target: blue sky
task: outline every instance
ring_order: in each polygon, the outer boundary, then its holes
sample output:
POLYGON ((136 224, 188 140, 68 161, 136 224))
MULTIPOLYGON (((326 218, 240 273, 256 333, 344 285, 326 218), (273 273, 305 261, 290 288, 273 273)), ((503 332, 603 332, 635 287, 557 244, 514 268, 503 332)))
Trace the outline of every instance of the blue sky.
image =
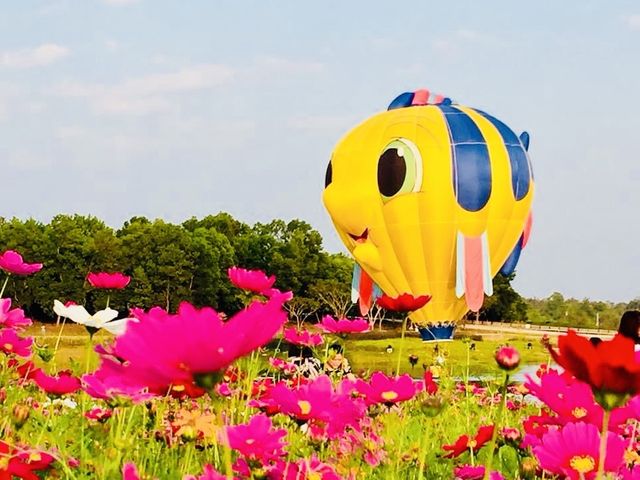
POLYGON ((640 296, 640 187, 639 131, 640 9, 633 1, 547 1, 524 4, 514 2, 262 1, 93 0, 7 1, 0 19, 0 156, 4 216, 33 217, 46 221, 56 213, 94 214, 116 227, 135 214, 177 222, 223 210, 247 222, 300 218, 308 221, 323 234, 328 251, 344 251, 320 202, 325 168, 333 146, 350 127, 386 106, 399 92, 424 87, 443 93, 462 103, 491 112, 518 131, 531 132, 531 155, 537 182, 532 239, 520 262, 516 287, 523 295, 543 297, 557 290, 568 296, 622 301, 640 296))

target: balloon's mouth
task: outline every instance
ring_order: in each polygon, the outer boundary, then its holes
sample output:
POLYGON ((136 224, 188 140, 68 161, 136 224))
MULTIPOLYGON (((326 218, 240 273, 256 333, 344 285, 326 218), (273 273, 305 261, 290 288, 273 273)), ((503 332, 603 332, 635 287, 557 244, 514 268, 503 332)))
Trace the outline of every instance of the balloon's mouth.
POLYGON ((349 236, 357 243, 361 243, 365 242, 368 238, 368 228, 365 228, 364 232, 360 235, 356 235, 349 233, 349 236))

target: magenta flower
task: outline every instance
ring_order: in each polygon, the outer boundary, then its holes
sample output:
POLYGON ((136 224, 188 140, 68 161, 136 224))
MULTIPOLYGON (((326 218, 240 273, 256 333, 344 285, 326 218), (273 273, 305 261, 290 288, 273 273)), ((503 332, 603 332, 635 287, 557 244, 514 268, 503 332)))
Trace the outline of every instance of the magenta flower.
POLYGON ((182 480, 227 480, 228 478, 227 476, 220 473, 215 470, 212 465, 208 464, 203 467, 203 472, 200 476, 188 475, 184 476, 182 480))
POLYGON ((22 256, 18 253, 12 250, 7 250, 0 257, 0 268, 6 272, 11 274, 22 275, 29 275, 37 272, 42 269, 43 265, 40 263, 29 264, 24 262, 22 256))
POLYGON ((8 328, 0 330, 0 350, 8 355, 13 354, 22 357, 29 357, 31 354, 31 349, 33 342, 33 337, 22 338, 17 334, 15 330, 8 328))
MULTIPOLYGON (((484 478, 485 468, 483 465, 474 466, 468 465, 463 465, 454 468, 454 474, 456 480, 481 480, 484 478)), ((501 473, 496 471, 492 471, 489 476, 489 480, 505 480, 501 473)))
POLYGON ((100 422, 104 422, 112 416, 114 410, 97 407, 95 407, 84 413, 84 415, 87 419, 94 420, 100 422))
POLYGON ((314 452, 310 458, 301 459, 294 463, 288 463, 283 466, 282 473, 275 476, 284 480, 342 480, 340 476, 332 466, 319 460, 314 452))
POLYGON ((131 462, 123 464, 122 475, 122 480, 141 480, 141 477, 135 464, 131 462))
POLYGON ((342 381, 335 390, 329 377, 325 375, 321 375, 310 382, 293 389, 289 388, 284 382, 280 382, 262 396, 259 403, 270 412, 279 411, 298 420, 310 422, 316 437, 323 437, 336 438, 343 434, 347 426, 358 430, 361 419, 366 415, 366 407, 361 399, 355 398, 352 394, 355 387, 347 381, 342 381))
POLYGON ((365 396, 365 400, 368 405, 380 403, 389 405, 408 400, 414 397, 417 392, 417 387, 410 375, 406 374, 396 377, 389 377, 381 372, 375 372, 368 383, 361 380, 357 381, 356 386, 358 391, 365 396))
POLYGON ((284 329, 283 339, 295 345, 299 345, 303 346, 314 347, 319 345, 323 343, 323 339, 322 334, 312 333, 307 330, 298 330, 295 328, 284 329))
POLYGON ((128 398, 135 403, 139 403, 148 400, 154 396, 146 391, 146 388, 130 381, 122 375, 122 364, 108 357, 112 352, 96 348, 98 352, 104 355, 100 368, 93 373, 82 376, 82 386, 84 391, 93 398, 102 399, 108 401, 116 400, 119 396, 128 398))
MULTIPOLYGON (((274 429, 271 419, 263 414, 253 415, 248 424, 243 424, 232 426, 226 428, 226 440, 231 448, 238 451, 249 460, 258 461, 266 463, 286 455, 284 448, 287 444, 282 440, 287 434, 287 429, 274 429)), ((222 441, 226 441, 223 435, 222 441)))
POLYGON ((319 325, 319 327, 327 333, 341 334, 366 332, 370 330, 370 326, 367 320, 360 318, 352 320, 345 319, 336 320, 329 315, 325 315, 319 325))
POLYGON ((602 426, 603 412, 602 407, 596 403, 592 390, 587 384, 567 375, 562 375, 552 369, 540 374, 540 383, 536 383, 529 375, 524 385, 527 389, 559 416, 558 424, 580 422, 592 423, 598 426, 602 426))
POLYGON ((87 280, 94 288, 105 289, 124 289, 130 282, 130 277, 120 272, 113 273, 103 272, 98 273, 89 273, 87 276, 87 280))
POLYGON ((518 351, 514 347, 508 346, 502 346, 496 351, 495 355, 495 359, 499 367, 504 370, 509 371, 513 370, 519 366, 520 360, 520 355, 518 351))
POLYGON ((254 301, 251 305, 225 321, 211 308, 197 309, 186 301, 180 305, 177 314, 173 315, 157 307, 152 309, 148 313, 134 312, 140 322, 130 322, 125 333, 116 339, 112 350, 113 356, 109 365, 113 373, 124 378, 124 384, 146 386, 151 393, 163 395, 167 393, 179 396, 200 396, 207 389, 211 389, 220 380, 225 369, 236 359, 249 353, 269 342, 287 320, 281 299, 274 297, 265 303, 254 301), (115 358, 123 362, 118 366, 114 365, 115 358))
POLYGON ((33 381, 44 391, 49 394, 61 396, 62 395, 77 392, 81 387, 80 380, 69 371, 61 371, 55 376, 51 376, 38 369, 33 376, 33 381))
POLYGON ((269 291, 275 282, 275 276, 271 276, 267 277, 265 273, 259 270, 248 270, 234 266, 228 269, 228 275, 231 281, 236 287, 258 293, 269 291))
MULTIPOLYGON (((564 476, 571 480, 578 480, 583 478, 587 480, 594 479, 598 470, 599 458, 599 449, 600 435, 596 425, 580 422, 567 424, 558 430, 551 430, 543 435, 541 444, 533 448, 534 453, 543 469, 551 473, 564 476)), ((604 472, 617 472, 623 464, 623 457, 626 446, 626 442, 618 435, 608 432, 604 472)))
POLYGON ((18 329, 31 325, 32 321, 24 315, 24 311, 18 307, 11 310, 11 299, 7 298, 4 298, 0 300, 0 327, 18 329))

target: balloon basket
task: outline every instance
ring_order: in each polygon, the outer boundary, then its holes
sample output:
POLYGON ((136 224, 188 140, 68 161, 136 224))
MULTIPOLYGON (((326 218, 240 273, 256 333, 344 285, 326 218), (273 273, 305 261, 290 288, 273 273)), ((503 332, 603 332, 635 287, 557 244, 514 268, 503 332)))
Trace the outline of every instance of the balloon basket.
POLYGON ((430 342, 449 341, 453 340, 453 337, 455 326, 454 324, 436 324, 438 325, 423 326, 419 326, 418 330, 423 342, 430 342))

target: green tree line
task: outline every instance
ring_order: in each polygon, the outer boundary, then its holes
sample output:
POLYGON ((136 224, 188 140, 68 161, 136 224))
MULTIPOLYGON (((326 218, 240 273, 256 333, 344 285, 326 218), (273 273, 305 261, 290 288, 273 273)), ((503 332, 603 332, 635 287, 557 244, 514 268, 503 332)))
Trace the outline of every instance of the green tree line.
POLYGON ((225 213, 221 213, 200 219, 192 218, 179 225, 134 216, 116 231, 94 216, 58 215, 47 224, 34 220, 0 219, 0 249, 19 251, 28 262, 44 263, 43 271, 28 277, 11 276, 5 295, 10 296, 35 319, 51 321, 53 300, 70 301, 86 305, 89 311, 105 307, 107 292, 91 289, 86 280, 87 272, 120 271, 132 277, 130 285, 124 290, 110 293, 110 306, 124 313, 132 306, 148 308, 155 304, 174 311, 180 301, 186 300, 198 306, 211 306, 221 311, 235 312, 241 306, 243 292, 232 286, 227 278, 227 268, 236 265, 251 269, 260 269, 277 276, 276 287, 284 291, 290 290, 299 298, 296 302, 298 315, 331 310, 331 302, 320 304, 317 299, 335 294, 348 295, 353 262, 343 254, 330 254, 323 250, 321 235, 305 222, 298 220, 287 222, 280 220, 250 226, 225 213))
MULTIPOLYGON (((45 268, 35 275, 27 277, 11 277, 4 296, 11 296, 33 319, 53 320, 52 306, 55 299, 85 304, 90 311, 104 308, 107 292, 91 289, 85 280, 88 272, 122 271, 133 278, 128 288, 110 294, 110 305, 124 314, 128 308, 135 306, 146 308, 157 305, 173 311, 182 299, 200 306, 211 306, 223 312, 234 312, 242 305, 243 293, 231 285, 226 276, 228 267, 236 265, 251 269, 260 269, 277 277, 276 288, 290 290, 296 295, 288 307, 291 319, 298 322, 312 320, 325 313, 341 316, 348 314, 357 315, 357 311, 350 301, 350 286, 353 261, 345 255, 328 253, 323 249, 321 235, 306 222, 299 220, 278 220, 250 225, 237 220, 225 212, 200 218, 192 218, 178 225, 142 217, 131 218, 118 229, 113 229, 96 217, 77 215, 57 215, 48 224, 31 219, 0 219, 0 251, 12 249, 22 253, 27 261, 45 263, 45 268)), ((487 297, 479 314, 468 314, 469 319, 583 327, 616 328, 621 315, 625 310, 640 307, 640 299, 618 304, 602 301, 567 299, 557 292, 544 299, 525 299, 511 287, 514 275, 507 277, 498 276, 494 280, 494 296, 487 297)))

